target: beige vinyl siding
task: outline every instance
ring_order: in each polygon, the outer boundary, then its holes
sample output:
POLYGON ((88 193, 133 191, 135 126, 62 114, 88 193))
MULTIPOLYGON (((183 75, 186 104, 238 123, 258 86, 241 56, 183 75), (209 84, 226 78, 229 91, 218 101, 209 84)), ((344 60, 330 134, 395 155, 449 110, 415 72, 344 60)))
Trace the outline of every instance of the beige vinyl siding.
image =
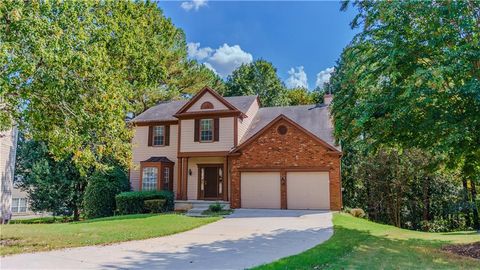
POLYGON ((17 137, 17 132, 16 127, 10 130, 5 132, 0 132, 0 196, 1 204, 0 215, 3 217, 10 213, 12 198, 13 180, 14 176, 15 164, 16 153, 17 137))
POLYGON ((256 208, 279 209, 281 208, 281 192, 280 187, 281 181, 279 172, 241 172, 241 208, 256 208))
POLYGON ((139 190, 140 170, 140 162, 154 156, 164 156, 176 163, 175 164, 173 172, 174 191, 176 190, 177 178, 177 159, 178 125, 170 125, 170 141, 169 146, 148 146, 148 136, 149 126, 139 126, 135 127, 135 133, 132 142, 132 167, 130 171, 130 180, 133 190, 139 190))
POLYGON ((222 157, 200 157, 196 158, 189 158, 188 161, 188 170, 192 170, 192 175, 186 174, 188 175, 187 186, 187 199, 190 200, 197 200, 198 198, 198 164, 223 164, 224 162, 224 158, 222 157))
POLYGON ((287 209, 330 209, 329 177, 329 172, 287 172, 287 209))
POLYGON ((252 121, 258 111, 259 107, 258 101, 256 100, 255 100, 247 111, 246 113, 247 117, 242 120, 239 117, 238 122, 238 142, 243 142, 241 141, 252 121))
POLYGON ((219 141, 213 142, 194 142, 194 119, 181 120, 181 144, 180 148, 181 152, 188 152, 221 151, 228 151, 232 149, 234 145, 234 117, 228 117, 224 118, 219 118, 219 141))
POLYGON ((188 109, 187 112, 199 111, 203 111, 222 110, 227 110, 228 108, 215 97, 211 94, 207 92, 188 109), (207 101, 208 101, 212 103, 214 108, 212 109, 201 109, 201 105, 207 101))

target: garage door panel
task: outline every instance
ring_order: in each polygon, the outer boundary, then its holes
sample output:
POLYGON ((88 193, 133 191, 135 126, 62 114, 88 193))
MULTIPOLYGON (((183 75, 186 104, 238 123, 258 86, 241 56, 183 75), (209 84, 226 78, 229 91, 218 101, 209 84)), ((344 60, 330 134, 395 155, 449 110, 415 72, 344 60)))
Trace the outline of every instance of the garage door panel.
POLYGON ((329 179, 329 172, 287 172, 287 209, 330 209, 329 179))
POLYGON ((280 209, 281 205, 280 178, 280 172, 241 172, 241 208, 261 208, 280 209))

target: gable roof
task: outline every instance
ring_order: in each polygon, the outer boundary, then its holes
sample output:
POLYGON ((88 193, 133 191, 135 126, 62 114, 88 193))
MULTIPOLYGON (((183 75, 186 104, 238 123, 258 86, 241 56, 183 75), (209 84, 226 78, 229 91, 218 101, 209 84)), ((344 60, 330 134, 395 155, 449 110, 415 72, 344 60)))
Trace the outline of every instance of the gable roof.
POLYGON ((226 100, 214 90, 208 87, 204 87, 203 89, 198 92, 183 106, 176 112, 176 114, 180 114, 184 113, 203 96, 208 93, 210 94, 224 105, 229 109, 235 111, 239 111, 238 109, 226 100))
POLYGON ((323 140, 291 119, 283 114, 281 114, 264 126, 254 134, 247 139, 241 144, 237 147, 232 150, 231 153, 237 152, 237 151, 242 149, 248 145, 252 143, 260 136, 270 128, 278 122, 283 120, 289 123, 318 142, 320 144, 327 148, 332 153, 341 154, 341 151, 323 140))
POLYGON ((277 118, 282 115, 326 143, 332 148, 340 152, 340 147, 335 145, 335 140, 333 136, 333 125, 331 121, 329 107, 322 104, 318 105, 285 106, 283 107, 268 107, 260 108, 259 110, 253 119, 249 127, 239 144, 240 146, 268 125, 277 118))
MULTIPOLYGON (((174 121, 178 120, 174 115, 183 107, 187 104, 188 100, 183 100, 177 101, 164 102, 152 107, 148 109, 144 112, 130 121, 133 123, 137 123, 159 121, 157 122, 166 121, 174 121)), ((250 107, 253 102, 257 99, 256 95, 252 96, 246 96, 224 97, 224 99, 231 104, 241 112, 245 114, 250 107)))

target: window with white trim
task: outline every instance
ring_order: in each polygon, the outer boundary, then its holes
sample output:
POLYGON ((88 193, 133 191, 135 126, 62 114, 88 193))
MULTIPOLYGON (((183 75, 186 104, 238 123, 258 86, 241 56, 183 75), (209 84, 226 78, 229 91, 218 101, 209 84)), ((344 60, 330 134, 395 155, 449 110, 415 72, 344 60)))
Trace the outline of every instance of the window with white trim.
POLYGON ((13 198, 12 201, 12 212, 15 213, 23 213, 27 212, 28 208, 28 205, 27 198, 13 198))
POLYGON ((160 146, 165 145, 165 126, 154 126, 153 129, 153 143, 151 143, 155 146, 160 146))
POLYGON ((142 178, 142 190, 147 190, 145 191, 152 190, 156 190, 157 188, 157 183, 158 169, 155 167, 145 167, 144 169, 143 167, 142 178))
POLYGON ((200 141, 207 142, 213 141, 213 119, 201 119, 200 122, 200 141))

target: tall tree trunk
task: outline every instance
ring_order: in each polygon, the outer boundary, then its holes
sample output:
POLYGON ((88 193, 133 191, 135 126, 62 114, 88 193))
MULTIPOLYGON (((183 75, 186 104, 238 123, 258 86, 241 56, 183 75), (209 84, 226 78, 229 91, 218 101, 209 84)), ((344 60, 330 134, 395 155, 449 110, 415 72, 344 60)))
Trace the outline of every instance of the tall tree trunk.
POLYGON ((471 185, 471 196, 473 208, 472 207, 474 227, 476 230, 480 230, 480 223, 478 210, 476 201, 476 197, 477 195, 475 182, 472 178, 470 181, 471 185))
POLYGON ((79 213, 79 210, 77 206, 75 204, 73 211, 73 220, 75 221, 79 221, 79 215, 80 217, 79 213))
MULTIPOLYGON (((462 176, 462 181, 464 192, 463 191, 464 197, 464 201, 467 206, 470 202, 469 203, 468 187, 467 180, 465 175, 462 176)), ((468 207, 464 207, 463 213, 465 214, 466 226, 470 227, 471 226, 470 211, 468 207)))
POLYGON ((424 202, 423 210, 423 220, 425 221, 429 221, 430 219, 430 200, 429 187, 430 181, 429 177, 425 177, 423 183, 423 204, 424 202))

